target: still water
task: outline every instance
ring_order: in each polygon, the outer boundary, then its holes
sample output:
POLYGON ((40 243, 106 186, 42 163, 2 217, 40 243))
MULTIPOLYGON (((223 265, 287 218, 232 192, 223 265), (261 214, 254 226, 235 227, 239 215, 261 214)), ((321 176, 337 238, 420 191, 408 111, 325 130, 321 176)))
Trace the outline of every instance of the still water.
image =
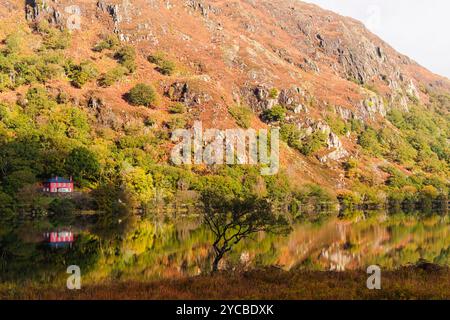
MULTIPOLYGON (((288 270, 295 268, 302 268, 310 270, 337 271, 364 269, 373 264, 389 269, 416 263, 423 259, 435 263, 450 265, 450 223, 448 215, 392 214, 377 212, 354 212, 350 218, 344 219, 333 216, 314 222, 298 222, 288 236, 280 236, 262 233, 237 245, 221 264, 221 269, 243 270, 254 267, 275 266, 288 270)), ((197 275, 209 271, 213 255, 211 248, 212 236, 202 225, 198 218, 190 217, 173 219, 156 219, 148 218, 139 222, 135 229, 125 237, 114 255, 102 258, 91 275, 100 277, 108 275, 120 278, 168 278, 197 275)))
MULTIPOLYGON (((120 230, 99 231, 95 223, 69 226, 76 236, 71 246, 51 246, 42 239, 42 232, 49 232, 43 223, 28 222, 11 231, 4 228, 0 235, 0 281, 38 280, 47 283, 55 283, 55 279, 65 280, 67 276, 66 270, 69 265, 81 266, 84 281, 123 280, 150 280, 191 276, 210 272, 214 255, 211 245, 215 239, 197 216, 188 215, 175 217, 152 215, 140 219, 136 219, 120 230)), ((220 269, 239 270, 272 266, 288 270, 295 268, 326 271, 365 270, 370 265, 376 264, 386 270, 417 263, 422 260, 450 266, 450 217, 446 214, 431 214, 413 213, 389 214, 383 211, 371 212, 347 212, 344 218, 339 218, 337 213, 317 215, 315 221, 297 221, 289 235, 285 236, 261 233, 236 245, 225 257, 220 264, 220 269)), ((61 230, 68 226, 61 226, 61 230)))

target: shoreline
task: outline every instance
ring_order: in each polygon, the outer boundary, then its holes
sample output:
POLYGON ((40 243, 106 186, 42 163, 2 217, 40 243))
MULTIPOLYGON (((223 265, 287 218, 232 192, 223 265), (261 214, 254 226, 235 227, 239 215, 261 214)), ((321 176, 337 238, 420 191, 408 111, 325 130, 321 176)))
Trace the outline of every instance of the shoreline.
POLYGON ((238 273, 222 272, 212 275, 205 275, 187 278, 152 281, 127 281, 107 282, 100 284, 82 286, 81 290, 72 291, 64 289, 30 286, 13 289, 0 290, 0 299, 5 300, 111 300, 264 300, 382 300, 386 299, 401 300, 413 300, 418 299, 433 300, 450 299, 450 268, 429 264, 406 267, 397 270, 381 272, 381 290, 369 290, 365 284, 369 276, 365 271, 323 272, 298 270, 284 271, 274 268, 261 269, 238 273))

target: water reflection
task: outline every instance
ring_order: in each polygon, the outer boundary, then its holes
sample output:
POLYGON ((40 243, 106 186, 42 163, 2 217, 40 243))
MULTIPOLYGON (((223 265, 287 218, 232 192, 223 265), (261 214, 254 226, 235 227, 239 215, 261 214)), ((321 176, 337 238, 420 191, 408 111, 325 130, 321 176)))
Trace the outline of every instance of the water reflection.
MULTIPOLYGON (((284 269, 301 268, 308 270, 337 271, 364 269, 375 263, 385 269, 391 269, 424 260, 435 263, 450 265, 450 222, 447 215, 389 214, 385 211, 369 212, 356 211, 339 216, 335 213, 314 221, 298 222, 289 235, 284 237, 261 233, 237 245, 223 261, 220 267, 224 269, 241 270, 254 267, 277 266, 284 269)), ((30 278, 33 272, 40 279, 51 279, 55 276, 66 277, 65 271, 68 263, 81 266, 89 280, 118 279, 131 279, 148 280, 196 275, 209 272, 213 258, 211 244, 214 238, 202 224, 198 215, 183 215, 175 217, 151 215, 137 220, 130 224, 124 233, 113 237, 102 236, 88 223, 82 228, 73 228, 74 232, 78 232, 73 248, 64 248, 49 251, 47 246, 40 246, 32 237, 2 236, 0 246, 3 253, 2 276, 23 277, 30 278)), ((30 235, 29 228, 22 227, 28 232, 16 232, 30 235)))
MULTIPOLYGON (((401 214, 392 216, 384 212, 358 212, 355 216, 345 219, 335 217, 317 222, 303 222, 296 225, 289 236, 281 237, 268 234, 259 234, 253 239, 249 239, 238 245, 222 263, 221 268, 236 269, 274 265, 287 270, 294 268, 302 268, 310 270, 338 271, 364 269, 373 263, 390 269, 416 262, 422 259, 437 263, 450 265, 449 255, 450 251, 450 224, 447 216, 435 215, 425 217, 401 214)), ((172 277, 198 274, 209 271, 213 255, 210 245, 211 236, 198 219, 185 217, 173 221, 167 220, 163 222, 153 219, 147 219, 147 223, 155 227, 153 241, 144 249, 133 251, 129 244, 126 250, 128 257, 126 267, 120 272, 123 277, 141 275, 149 278, 172 277)), ((134 237, 138 242, 144 240, 134 237)))

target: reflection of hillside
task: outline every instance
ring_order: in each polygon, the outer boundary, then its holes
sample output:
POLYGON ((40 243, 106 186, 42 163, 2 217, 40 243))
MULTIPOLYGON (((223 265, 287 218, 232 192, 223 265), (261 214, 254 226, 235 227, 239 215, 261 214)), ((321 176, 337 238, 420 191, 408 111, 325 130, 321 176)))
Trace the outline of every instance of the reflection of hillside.
POLYGON ((373 263, 378 263, 390 268, 416 262, 423 257, 431 261, 437 259, 450 245, 448 218, 437 219, 435 218, 424 221, 419 221, 412 218, 406 218, 401 221, 392 220, 382 217, 356 223, 347 223, 336 220, 331 220, 319 228, 312 226, 298 226, 289 237, 285 244, 280 246, 278 263, 288 269, 309 260, 319 269, 338 271, 362 269, 373 263))
POLYGON ((338 243, 334 243, 328 249, 323 249, 320 255, 319 259, 323 259, 327 261, 329 265, 329 271, 344 271, 347 269, 347 265, 351 262, 356 258, 356 254, 349 254, 346 250, 342 250, 338 243))
POLYGON ((278 260, 278 263, 288 269, 289 269, 299 262, 303 261, 319 250, 324 246, 332 242, 337 240, 340 236, 336 229, 336 221, 333 220, 326 223, 326 224, 319 228, 313 225, 303 225, 297 226, 289 237, 285 246, 281 248, 278 260))
MULTIPOLYGON (((285 238, 267 234, 259 234, 253 239, 241 243, 224 259, 222 267, 242 270, 246 268, 274 265, 289 269, 299 266, 307 269, 339 271, 363 269, 372 264, 377 264, 386 268, 393 268, 411 263, 415 263, 420 259, 448 264, 450 252, 450 226, 448 218, 440 217, 424 220, 419 220, 412 217, 391 217, 387 219, 375 216, 357 223, 331 219, 321 224, 305 223, 295 226, 292 233, 285 238)), ((142 219, 119 241, 111 242, 104 246, 99 261, 87 277, 94 279, 116 278, 121 279, 146 279, 169 278, 197 275, 210 270, 212 256, 211 243, 212 237, 197 218, 179 218, 175 219, 142 219)))

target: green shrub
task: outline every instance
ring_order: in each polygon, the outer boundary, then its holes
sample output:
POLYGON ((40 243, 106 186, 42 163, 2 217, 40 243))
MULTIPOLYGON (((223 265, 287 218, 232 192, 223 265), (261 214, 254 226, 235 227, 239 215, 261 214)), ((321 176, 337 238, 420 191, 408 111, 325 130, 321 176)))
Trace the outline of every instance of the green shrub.
POLYGON ((155 102, 157 97, 155 89, 150 85, 140 83, 135 86, 127 93, 126 98, 129 103, 136 106, 144 106, 148 107, 150 106, 155 102))
POLYGON ((413 163, 418 154, 416 150, 408 143, 403 140, 404 139, 399 139, 390 144, 389 150, 390 152, 389 153, 393 160, 399 163, 400 163, 404 164, 413 163))
POLYGON ((129 73, 131 73, 135 72, 137 68, 136 61, 136 53, 134 47, 130 46, 123 46, 116 52, 114 56, 118 61, 121 65, 128 69, 129 73))
POLYGON ((31 84, 37 82, 38 76, 37 61, 36 57, 25 57, 18 60, 14 61, 13 68, 14 79, 14 83, 15 87, 23 85, 31 84))
POLYGON ((13 198, 9 195, 5 193, 0 189, 0 222, 3 223, 8 220, 14 217, 14 211, 13 209, 15 205, 13 198))
POLYGON ((360 204, 361 204, 362 201, 359 195, 359 194, 349 191, 345 192, 343 192, 339 194, 337 198, 339 202, 344 209, 348 208, 349 209, 360 204))
POLYGON ((37 182, 36 176, 32 168, 24 168, 19 170, 10 172, 4 179, 2 184, 5 191, 6 191, 10 194, 14 194, 17 196, 18 191, 25 186, 33 184, 37 182))
POLYGON ((388 120, 398 128, 401 129, 406 129, 407 127, 405 120, 403 116, 403 113, 396 109, 392 109, 388 114, 388 120))
POLYGON ((363 130, 364 125, 362 121, 357 119, 351 119, 349 124, 352 132, 361 133, 363 130))
POLYGON ((187 125, 185 118, 180 116, 176 116, 169 120, 170 121, 165 122, 165 126, 170 130, 182 129, 186 127, 186 123, 187 125))
POLYGON ((293 124, 283 124, 281 127, 280 131, 281 139, 287 143, 290 147, 295 149, 299 151, 301 151, 302 146, 301 137, 301 133, 299 129, 293 124))
POLYGON ((169 75, 173 75, 175 73, 176 69, 175 63, 171 61, 165 61, 160 65, 159 65, 157 69, 161 74, 171 76, 169 75))
POLYGON ((34 83, 50 77, 52 75, 46 74, 48 75, 43 74, 43 69, 45 66, 44 62, 40 60, 40 58, 34 55, 26 56, 6 55, 0 54, 0 67, 1 83, 2 91, 15 88, 22 85, 26 85, 34 83))
POLYGON ((408 178, 404 173, 397 169, 393 167, 387 167, 382 169, 384 170, 384 171, 390 174, 390 175, 386 182, 387 185, 395 189, 400 189, 408 185, 409 185, 408 178))
POLYGON ((449 126, 447 125, 448 119, 447 101, 445 97, 430 93, 432 103, 430 108, 426 109, 419 106, 413 106, 408 112, 404 112, 394 109, 388 114, 388 118, 399 130, 403 139, 399 145, 390 146, 391 153, 400 161, 408 161, 413 164, 428 172, 444 172, 448 171, 450 156, 449 148, 446 142, 450 132, 449 126))
POLYGON ((148 117, 144 119, 144 126, 149 127, 153 127, 155 124, 156 123, 155 120, 152 119, 148 117))
POLYGON ((147 60, 151 63, 156 64, 157 66, 156 70, 162 74, 165 75, 173 75, 176 71, 176 64, 172 61, 167 59, 164 53, 159 52, 155 54, 148 56, 147 60))
POLYGON ((234 106, 229 108, 229 112, 233 117, 238 125, 242 128, 246 129, 250 127, 251 123, 252 113, 250 109, 246 106, 234 106))
POLYGON ((84 61, 79 64, 75 64, 69 60, 65 67, 66 74, 71 81, 72 85, 78 88, 82 88, 86 83, 94 79, 98 76, 98 72, 95 66, 89 61, 84 61))
POLYGON ((332 202, 336 202, 336 198, 335 198, 326 190, 320 186, 315 184, 305 184, 299 192, 295 193, 295 197, 304 205, 321 206, 332 203, 332 202))
POLYGON ((36 66, 37 70, 36 75, 36 79, 38 82, 45 83, 48 81, 57 77, 64 74, 64 70, 63 69, 60 65, 44 62, 39 62, 36 66))
POLYGON ((4 42, 6 46, 6 48, 4 52, 8 55, 21 52, 25 43, 24 35, 22 31, 17 31, 7 36, 4 42))
MULTIPOLYGON (((44 83, 51 79, 63 74, 63 70, 62 66, 65 58, 59 53, 54 51, 55 47, 59 48, 64 46, 56 46, 49 49, 44 48, 36 52, 32 52, 27 48, 27 42, 31 40, 27 38, 25 33, 20 30, 7 36, 5 40, 5 48, 0 51, 0 91, 5 91, 10 89, 14 89, 22 85, 29 85, 37 82, 44 83)), ((48 34, 43 32, 42 36, 45 40, 48 34)), ((50 28, 48 32, 58 32, 50 28)))
POLYGON ((6 74, 0 73, 0 92, 3 92, 8 90, 14 87, 13 83, 11 80, 10 76, 6 74))
POLYGON ((425 213, 431 213, 431 210, 432 212, 434 206, 433 202, 437 199, 439 195, 439 191, 433 186, 424 186, 421 191, 420 189, 419 196, 419 204, 421 208, 421 209, 425 211, 425 213))
POLYGON ((69 103, 70 99, 70 96, 65 92, 59 92, 56 97, 56 102, 59 104, 64 104, 69 103))
POLYGON ((272 88, 269 92, 269 98, 272 99, 276 99, 278 97, 279 93, 278 89, 276 88, 272 88))
POLYGON ((70 46, 71 42, 71 35, 67 29, 61 31, 61 30, 51 27, 47 20, 41 20, 37 26, 37 31, 43 35, 43 40, 44 49, 51 50, 59 50, 66 49, 70 46))
POLYGON ((150 55, 147 58, 147 60, 151 63, 158 65, 162 63, 165 59, 165 54, 161 52, 157 52, 157 53, 150 55))
POLYGON ((128 73, 128 69, 122 66, 118 66, 108 71, 101 77, 99 81, 99 85, 103 87, 108 87, 119 81, 128 73))
POLYGON ((302 134, 300 130, 293 124, 282 124, 280 131, 281 139, 287 143, 290 147, 295 149, 304 155, 309 156, 314 153, 326 146, 326 141, 327 137, 326 134, 318 131, 312 134, 302 138, 302 134))
POLYGON ((360 134, 358 139, 358 143, 362 148, 366 150, 370 153, 374 155, 380 155, 382 151, 382 147, 380 143, 379 144, 378 136, 377 132, 373 129, 369 127, 367 129, 360 134))
POLYGON ((348 178, 352 179, 354 178, 358 178, 361 176, 361 172, 359 169, 359 163, 357 159, 352 158, 343 163, 343 168, 345 171, 345 177, 348 178))
POLYGON ((109 35, 104 39, 99 42, 94 46, 93 51, 100 52, 104 50, 113 50, 117 49, 120 45, 120 41, 116 34, 112 34, 110 35, 109 35))
POLYGON ((186 108, 185 108, 184 104, 180 103, 176 103, 169 107, 169 112, 173 114, 182 114, 186 112, 186 108))
POLYGON ((333 132, 340 136, 342 136, 346 134, 349 130, 349 129, 345 121, 338 117, 334 117, 328 116, 326 119, 327 124, 328 124, 333 132))
POLYGON ((0 103, 0 121, 1 121, 7 116, 8 112, 8 106, 6 104, 0 103))
POLYGON ((277 105, 273 107, 273 108, 265 110, 262 115, 262 119, 267 122, 277 122, 282 121, 285 119, 286 115, 286 111, 282 106, 278 105, 277 105))
POLYGON ((55 101, 50 97, 46 89, 42 87, 31 87, 27 92, 25 97, 27 102, 25 108, 25 112, 29 115, 34 116, 38 114, 43 110, 50 110, 55 109, 57 105, 55 101))
POLYGON ((306 156, 308 156, 318 151, 324 147, 326 146, 326 134, 321 132, 316 132, 308 136, 303 140, 302 145, 300 149, 300 152, 306 156))

